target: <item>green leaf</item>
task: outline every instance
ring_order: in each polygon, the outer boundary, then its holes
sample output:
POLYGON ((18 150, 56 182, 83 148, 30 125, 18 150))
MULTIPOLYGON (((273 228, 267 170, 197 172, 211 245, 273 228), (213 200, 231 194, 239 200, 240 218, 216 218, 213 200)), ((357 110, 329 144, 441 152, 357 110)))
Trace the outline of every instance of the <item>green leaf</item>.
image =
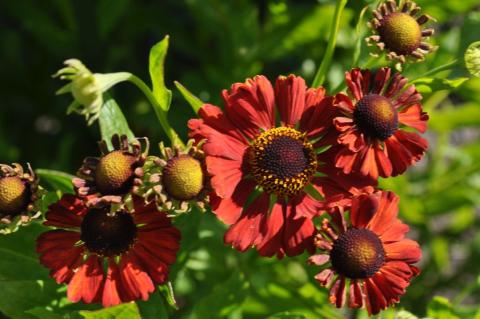
POLYGON ((177 310, 179 309, 175 299, 173 288, 171 282, 166 283, 166 284, 158 286, 158 288, 160 292, 163 296, 169 305, 173 308, 177 310))
POLYGON ((54 190, 59 190, 63 193, 73 193, 73 189, 72 180, 75 176, 60 171, 45 169, 36 169, 36 173, 40 178, 42 182, 44 181, 48 183, 54 190))
POLYGON ((115 134, 125 134, 129 139, 133 139, 134 135, 130 129, 126 119, 123 113, 120 108, 116 102, 111 96, 105 95, 105 100, 100 113, 99 122, 101 134, 102 139, 106 141, 109 148, 112 148, 111 141, 111 137, 115 134))
POLYGON ((26 313, 30 314, 39 319, 46 319, 44 318, 53 319, 65 319, 65 317, 63 316, 46 309, 47 308, 40 307, 36 307, 29 310, 25 311, 26 313))
POLYGON ((154 291, 156 292, 152 293, 147 301, 143 301, 141 300, 137 301, 137 305, 139 309, 142 318, 169 318, 166 304, 164 299, 158 291, 154 291))
POLYGON ((439 319, 460 319, 460 317, 455 314, 453 310, 450 302, 447 298, 439 296, 435 296, 429 304, 427 310, 427 316, 432 318, 439 319))
POLYGON ((284 312, 278 313, 268 317, 267 319, 307 319, 307 317, 305 315, 297 313, 292 313, 288 311, 284 312))
POLYGON ((197 113, 204 103, 197 97, 193 94, 180 83, 178 81, 174 81, 174 83, 177 88, 185 99, 190 105, 195 113, 197 113))
POLYGON ((478 104, 474 103, 467 103, 462 105, 458 105, 454 107, 447 107, 440 110, 436 110, 434 116, 431 117, 429 121, 429 128, 436 131, 446 132, 455 129, 465 127, 477 127, 480 123, 480 108, 478 104))
POLYGON ((477 77, 480 77, 480 41, 478 41, 471 44, 470 44, 465 53, 464 58, 466 67, 471 74, 477 77))
POLYGON ((402 309, 403 310, 398 311, 395 315, 395 319, 418 319, 418 317, 411 313, 407 311, 402 309))
POLYGON ((164 80, 164 66, 165 58, 167 53, 169 42, 169 36, 165 36, 163 40, 159 42, 151 48, 149 58, 149 71, 152 83, 153 90, 153 94, 156 99, 162 108, 165 112, 169 109, 171 102, 172 96, 172 92, 166 88, 164 80))
POLYGON ((246 297, 249 284, 245 279, 245 276, 237 271, 235 271, 229 279, 220 283, 221 284, 216 285, 212 292, 201 299, 198 302, 195 306, 193 313, 194 314, 193 318, 201 319, 206 318, 210 318, 214 313, 217 317, 222 318, 227 316, 238 309, 246 297))
POLYGON ((454 79, 442 79, 425 77, 412 81, 412 83, 415 84, 417 90, 422 94, 426 94, 442 90, 452 90, 457 88, 470 78, 466 77, 462 77, 454 79))
POLYGON ((24 311, 41 305, 46 306, 50 304, 56 292, 57 285, 53 282, 46 282, 39 280, 18 280, 13 281, 0 281, 0 312, 11 318, 20 319, 30 319, 37 317, 24 311))
POLYGON ((135 303, 129 303, 127 304, 121 304, 117 306, 105 308, 97 311, 80 311, 79 313, 86 319, 141 319, 138 307, 135 303))

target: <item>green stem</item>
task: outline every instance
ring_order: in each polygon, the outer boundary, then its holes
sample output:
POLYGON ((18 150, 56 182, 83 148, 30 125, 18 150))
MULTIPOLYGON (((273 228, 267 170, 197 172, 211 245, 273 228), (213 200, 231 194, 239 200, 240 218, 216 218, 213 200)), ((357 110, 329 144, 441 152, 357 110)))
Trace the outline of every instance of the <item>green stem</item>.
POLYGON ((154 96, 153 93, 147 85, 138 77, 132 74, 128 79, 128 81, 136 85, 144 94, 152 105, 158 119, 164 131, 170 140, 173 145, 177 145, 184 146, 183 141, 179 137, 175 130, 170 125, 167 118, 167 112, 165 112, 154 96))
POLYGON ((458 59, 454 59, 454 60, 447 63, 438 67, 432 69, 423 74, 409 80, 411 81, 408 82, 412 82, 418 79, 423 77, 430 76, 437 73, 451 69, 452 67, 453 66, 458 63, 458 59))
POLYGON ((332 22, 331 31, 329 38, 328 44, 326 49, 324 57, 320 66, 318 69, 311 87, 317 87, 321 86, 324 82, 332 59, 335 47, 340 23, 340 20, 343 10, 347 3, 347 0, 338 0, 335 9, 334 18, 332 22))

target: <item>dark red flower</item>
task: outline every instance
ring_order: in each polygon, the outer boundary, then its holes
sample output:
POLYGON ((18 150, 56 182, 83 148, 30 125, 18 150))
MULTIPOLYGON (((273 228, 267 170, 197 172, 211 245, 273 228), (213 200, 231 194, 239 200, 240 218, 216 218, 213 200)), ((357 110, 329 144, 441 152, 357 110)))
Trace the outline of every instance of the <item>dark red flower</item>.
POLYGON ((336 156, 336 167, 341 168, 345 174, 356 172, 373 178, 395 176, 403 173, 410 165, 421 159, 428 146, 427 141, 414 132, 405 130, 406 126, 412 128, 422 133, 426 131, 428 115, 422 111, 421 98, 414 85, 407 85, 407 79, 398 73, 391 76, 391 68, 381 68, 375 74, 368 70, 354 69, 346 74, 346 80, 351 98, 341 93, 336 95, 336 105, 343 115, 335 118, 334 123, 339 132, 338 143, 342 146, 336 156))
POLYGON ((291 75, 278 77, 274 88, 265 76, 257 76, 242 83, 233 84, 230 91, 223 90, 225 110, 206 103, 199 112, 201 119, 189 120, 190 135, 198 141, 205 140, 203 147, 206 157, 206 164, 214 193, 210 199, 212 209, 220 220, 231 226, 224 237, 226 243, 243 252, 254 245, 262 256, 290 256, 300 254, 306 249, 311 251, 314 228, 311 217, 317 214, 319 209, 325 209, 340 202, 345 196, 365 188, 372 189, 370 180, 351 178, 347 184, 339 185, 332 179, 338 172, 331 163, 320 163, 318 156, 324 148, 335 141, 335 130, 332 125, 335 112, 332 97, 326 97, 324 88, 308 89, 302 78, 291 75), (330 194, 337 195, 331 200, 318 200, 330 194))
POLYGON ((338 211, 332 215, 332 221, 324 219, 320 230, 315 239, 315 244, 322 253, 309 257, 309 263, 324 268, 314 277, 320 284, 330 288, 330 302, 340 308, 348 301, 348 306, 352 308, 358 308, 366 306, 369 314, 376 314, 387 307, 399 301, 400 296, 404 294, 412 278, 420 273, 419 269, 412 265, 421 259, 421 250, 417 242, 404 237, 410 228, 397 218, 399 198, 393 192, 378 192, 370 195, 360 195, 353 199, 349 217, 347 219, 343 212, 338 211))
POLYGON ((37 251, 40 255, 40 263, 50 269, 50 275, 59 283, 68 283, 67 297, 73 302, 102 303, 104 307, 139 299, 147 300, 150 293, 154 291, 157 284, 164 284, 167 280, 170 265, 175 262, 180 240, 180 233, 171 223, 164 212, 158 212, 154 203, 145 206, 142 200, 135 197, 133 201, 134 209, 131 213, 123 210, 111 214, 109 206, 87 208, 85 201, 73 195, 67 194, 49 208, 44 225, 60 228, 43 233, 37 240, 37 251))

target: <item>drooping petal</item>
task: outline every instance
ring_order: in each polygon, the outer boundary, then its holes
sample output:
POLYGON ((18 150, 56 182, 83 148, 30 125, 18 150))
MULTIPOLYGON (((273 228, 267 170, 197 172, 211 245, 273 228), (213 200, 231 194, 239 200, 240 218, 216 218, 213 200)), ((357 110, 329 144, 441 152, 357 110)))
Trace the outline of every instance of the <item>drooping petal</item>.
POLYGON ((228 198, 232 196, 239 183, 244 176, 244 173, 242 169, 242 162, 232 160, 228 160, 217 157, 209 156, 206 158, 207 172, 211 175, 210 182, 213 188, 218 196, 224 198, 228 198))
POLYGON ((222 198, 215 194, 210 194, 210 203, 212 210, 221 221, 228 225, 235 223, 240 218, 244 205, 249 197, 253 191, 256 184, 253 180, 249 179, 243 179, 237 186, 231 196, 232 197, 222 198))
POLYGON ((275 84, 275 97, 280 116, 281 122, 286 126, 295 126, 300 120, 305 108, 306 92, 307 88, 304 79, 290 74, 288 77, 284 76, 278 77, 275 84))
POLYGON ((149 275, 140 267, 139 268, 140 263, 136 257, 132 254, 128 254, 121 257, 119 265, 119 270, 122 281, 128 288, 133 294, 135 299, 141 299, 145 301, 148 300, 149 294, 155 290, 155 287, 149 275))
POLYGON ((428 142, 419 136, 418 134, 401 130, 398 130, 384 142, 385 144, 388 156, 392 163, 392 176, 396 176, 403 173, 408 166, 421 159, 428 146, 428 142))
POLYGON ((224 242, 231 245, 236 249, 243 252, 252 246, 257 245, 262 242, 263 236, 261 229, 261 224, 265 214, 268 212, 269 200, 268 195, 262 195, 257 198, 246 208, 241 216, 227 231, 224 236, 224 242))
POLYGON ((407 263, 414 263, 418 262, 421 258, 422 252, 417 242, 409 239, 404 239, 404 240, 392 243, 384 244, 385 254, 387 260, 396 260, 403 261, 407 263))
POLYGON ((428 113, 422 112, 421 104, 415 104, 401 110, 398 114, 398 119, 401 124, 411 127, 417 130, 421 133, 425 132, 427 128, 427 122, 429 118, 428 113))
POLYGON ((95 255, 91 254, 81 267, 76 271, 68 285, 67 294, 68 299, 73 302, 77 302, 81 300, 86 303, 90 303, 97 299, 101 292, 104 275, 103 269, 101 263, 101 259, 95 255))
POLYGON ((71 194, 64 194, 61 199, 57 202, 49 206, 48 210, 46 214, 46 220, 43 225, 50 226, 68 228, 76 228, 81 226, 82 217, 86 212, 86 207, 84 202, 79 198, 71 194))
POLYGON ((274 105, 275 101, 273 88, 270 82, 266 77, 260 75, 248 80, 244 83, 236 83, 232 86, 230 91, 224 90, 222 94, 225 105, 225 112, 231 121, 242 133, 250 138, 254 137, 259 133, 260 129, 266 130, 274 126, 275 122, 274 105))
POLYGON ((352 201, 352 205, 350 215, 352 225, 357 228, 365 228, 368 224, 377 211, 379 206, 379 201, 377 196, 371 195, 361 195, 356 197, 352 201))
POLYGON ((364 96, 368 94, 370 86, 371 72, 368 70, 362 70, 357 68, 345 73, 345 77, 346 81, 349 91, 354 98, 358 101, 364 96))

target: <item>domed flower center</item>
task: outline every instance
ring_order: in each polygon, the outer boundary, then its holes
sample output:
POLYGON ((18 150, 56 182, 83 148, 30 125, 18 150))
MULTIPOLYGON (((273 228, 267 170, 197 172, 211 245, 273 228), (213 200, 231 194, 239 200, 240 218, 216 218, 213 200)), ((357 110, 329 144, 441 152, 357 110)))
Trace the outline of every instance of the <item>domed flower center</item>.
POLYGON ((250 158, 251 172, 258 184, 268 193, 273 193, 284 196, 293 196, 303 189, 307 184, 316 171, 317 165, 316 155, 312 146, 303 134, 292 128, 282 127, 277 128, 273 128, 259 135, 252 144, 250 150, 250 158))
POLYGON ((385 254, 382 243, 376 234, 369 230, 363 229, 350 228, 336 239, 333 245, 333 248, 330 254, 332 265, 337 272, 349 278, 355 279, 371 277, 379 270, 384 263, 385 259, 385 254))
POLYGON ((101 158, 96 168, 95 176, 95 180, 98 190, 103 194, 121 194, 127 192, 132 185, 135 168, 133 166, 136 160, 135 156, 128 154, 123 151, 117 150, 107 154, 101 158))
POLYGON ((95 208, 89 210, 82 221, 81 228, 81 239, 85 244, 86 248, 91 252, 103 256, 114 256, 119 255, 125 252, 134 244, 137 233, 137 229, 132 217, 129 213, 122 211, 118 212, 110 216, 108 208, 99 209, 95 208))
POLYGON ((410 54, 420 46, 422 35, 421 28, 415 18, 408 14, 400 12, 395 12, 390 14, 383 20, 382 24, 379 28, 379 32, 381 40, 388 49, 400 55, 410 54))
POLYGON ((30 193, 29 189, 22 180, 18 177, 14 176, 0 178, 0 215, 15 215, 20 213, 26 209, 29 203, 30 193))
POLYGON ((172 158, 168 161, 163 171, 163 184, 167 193, 177 200, 188 200, 193 198, 201 192, 204 186, 204 174, 201 163, 196 159, 188 155, 180 155, 180 156, 172 158))
POLYGON ((353 115, 355 123, 363 133, 370 137, 376 138, 381 140, 385 140, 393 134, 398 127, 398 115, 397 111, 390 102, 389 99, 383 96, 375 94, 370 94, 365 96, 356 104, 356 108, 353 115))

